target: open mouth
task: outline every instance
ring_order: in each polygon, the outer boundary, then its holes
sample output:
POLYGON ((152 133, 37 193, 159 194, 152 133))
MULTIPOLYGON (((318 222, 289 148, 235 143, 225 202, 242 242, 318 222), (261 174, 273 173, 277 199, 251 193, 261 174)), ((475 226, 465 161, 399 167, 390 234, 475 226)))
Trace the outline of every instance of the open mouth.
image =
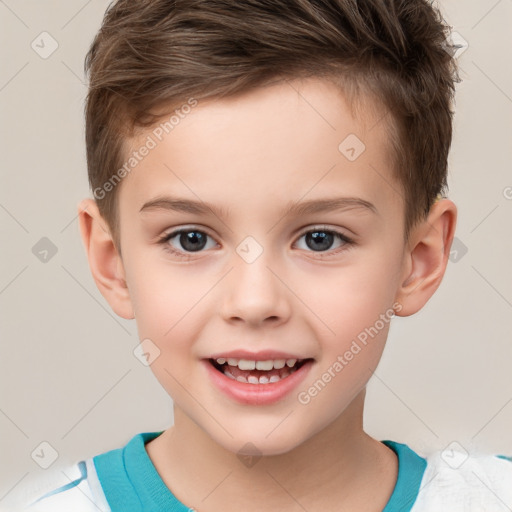
POLYGON ((209 361, 216 370, 222 373, 227 377, 242 383, 255 384, 269 384, 281 381, 289 376, 300 368, 307 362, 313 360, 310 358, 304 359, 300 359, 253 361, 249 360, 229 358, 208 359, 209 361))

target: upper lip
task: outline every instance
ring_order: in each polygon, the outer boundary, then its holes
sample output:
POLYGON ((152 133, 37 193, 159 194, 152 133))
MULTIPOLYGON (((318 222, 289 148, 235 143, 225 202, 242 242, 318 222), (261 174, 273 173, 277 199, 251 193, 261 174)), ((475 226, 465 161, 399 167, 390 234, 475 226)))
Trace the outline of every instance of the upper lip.
POLYGON ((278 360, 282 359, 286 360, 293 359, 301 360, 310 358, 297 355, 273 350, 264 350, 256 352, 252 352, 245 350, 234 350, 232 351, 224 352, 215 354, 209 357, 211 359, 226 358, 241 359, 258 361, 273 360, 278 360))

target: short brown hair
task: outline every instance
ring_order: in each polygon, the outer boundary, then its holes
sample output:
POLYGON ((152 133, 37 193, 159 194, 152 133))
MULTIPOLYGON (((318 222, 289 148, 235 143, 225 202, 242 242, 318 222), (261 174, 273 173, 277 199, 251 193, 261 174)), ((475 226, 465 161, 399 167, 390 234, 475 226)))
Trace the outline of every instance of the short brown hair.
MULTIPOLYGON (((369 93, 390 113, 389 132, 396 176, 402 185, 405 205, 405 238, 416 222, 427 215, 436 197, 447 189, 447 159, 452 136, 452 100, 458 76, 453 54, 446 45, 449 29, 438 10, 427 0, 118 0, 110 5, 85 60, 85 70, 91 77, 85 109, 87 162, 90 185, 93 191, 100 190, 119 170, 126 158, 124 142, 139 128, 147 128, 154 124, 167 112, 190 99, 220 98, 237 95, 282 79, 313 77, 335 79, 345 90, 369 93)), ((115 187, 108 187, 109 193, 94 194, 101 214, 108 224, 119 250, 120 246, 115 187)))

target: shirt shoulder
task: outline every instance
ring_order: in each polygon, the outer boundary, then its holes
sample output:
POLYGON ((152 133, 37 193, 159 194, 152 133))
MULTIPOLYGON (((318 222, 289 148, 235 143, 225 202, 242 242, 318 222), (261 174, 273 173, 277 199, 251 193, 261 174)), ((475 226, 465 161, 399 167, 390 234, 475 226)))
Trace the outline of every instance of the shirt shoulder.
POLYGON ((426 457, 427 465, 421 484, 417 499, 411 512, 432 512, 442 510, 449 510, 453 512, 498 512, 506 510, 512 510, 512 458, 499 455, 485 455, 469 454, 463 450, 452 449, 432 453, 426 457))
POLYGON ((92 458, 72 465, 52 474, 43 481, 36 482, 19 497, 19 507, 15 512, 111 512, 98 479, 92 458))

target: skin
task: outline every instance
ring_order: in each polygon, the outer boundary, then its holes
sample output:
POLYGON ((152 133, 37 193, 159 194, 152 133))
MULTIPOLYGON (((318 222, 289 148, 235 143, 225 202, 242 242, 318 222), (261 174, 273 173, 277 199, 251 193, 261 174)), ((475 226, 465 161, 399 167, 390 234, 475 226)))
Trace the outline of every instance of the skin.
MULTIPOLYGON (((389 323, 307 404, 300 403, 296 394, 309 389, 350 346, 357 336, 395 306, 396 315, 407 316, 419 311, 439 286, 445 271, 456 222, 456 206, 446 198, 435 203, 427 219, 414 227, 406 244, 403 237, 404 205, 400 185, 393 176, 387 138, 388 128, 378 106, 369 101, 354 117, 342 94, 333 84, 315 79, 281 82, 238 97, 199 103, 123 180, 118 191, 122 258, 116 249, 109 230, 92 199, 84 199, 78 207, 82 237, 97 286, 114 311, 123 318, 136 318, 140 340, 149 338, 161 352, 150 368, 174 402, 174 425, 145 447, 162 480, 183 503, 200 511, 240 510, 381 511, 391 495, 397 478, 397 458, 390 449, 364 432, 362 419, 366 384, 379 362, 388 333, 389 323), (239 348, 255 351, 271 348, 315 359, 304 383, 283 399, 272 405, 242 405, 223 394, 209 380, 200 359, 239 348), (284 216, 283 209, 290 202, 341 196, 360 198, 373 204, 377 214, 363 207, 303 215, 284 216), (164 194, 206 202, 229 210, 229 216, 196 214, 157 209, 139 212, 144 203, 164 194), (186 251, 178 236, 162 245, 158 240, 181 226, 210 235, 202 252, 186 251), (334 236, 327 248, 317 251, 303 233, 334 230, 354 240, 351 245, 334 236), (352 163, 337 148, 349 134, 355 134, 367 147, 352 163), (249 264, 235 250, 250 235, 264 251, 249 264), (250 441, 263 456, 249 468, 236 454, 250 441), (187 255, 182 259, 166 250, 166 244, 187 255)), ((134 149, 151 133, 150 129, 131 142, 134 149)))

